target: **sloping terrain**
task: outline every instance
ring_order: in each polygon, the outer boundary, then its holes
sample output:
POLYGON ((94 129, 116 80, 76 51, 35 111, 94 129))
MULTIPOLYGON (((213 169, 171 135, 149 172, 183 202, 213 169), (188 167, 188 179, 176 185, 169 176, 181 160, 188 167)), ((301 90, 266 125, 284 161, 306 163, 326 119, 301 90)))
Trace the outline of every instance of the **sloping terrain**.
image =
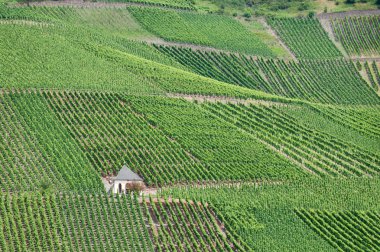
POLYGON ((49 112, 47 104, 39 94, 16 93, 14 94, 3 94, 0 96, 1 126, 0 130, 1 134, 0 155, 1 191, 25 191, 36 190, 55 185, 59 185, 60 190, 84 190, 88 188, 98 191, 103 190, 99 174, 96 174, 88 159, 83 154, 80 150, 78 145, 69 133, 57 119, 53 113, 49 112))
POLYGON ((331 59, 342 58, 342 55, 332 42, 330 41, 326 32, 322 27, 318 20, 311 18, 269 18, 268 22, 275 30, 290 49, 296 56, 297 58, 308 59, 331 59))
MULTIPOLYGON (((162 52, 174 58, 180 63, 197 73, 204 76, 219 80, 224 82, 246 87, 285 97, 302 99, 315 102, 335 104, 379 104, 379 98, 355 70, 352 62, 344 60, 304 60, 294 61, 257 59, 243 55, 228 54, 222 53, 198 51, 174 47, 155 46, 162 52)), ((371 85, 376 90, 377 83, 371 80, 371 85)))
POLYGON ((375 16, 353 17, 339 18, 331 20, 331 25, 333 28, 334 34, 336 39, 342 43, 345 49, 349 55, 356 56, 377 56, 380 49, 380 37, 379 33, 380 25, 380 15, 375 16))
POLYGON ((172 41, 185 42, 210 46, 217 48, 270 57, 274 55, 265 44, 255 37, 242 25, 233 19, 217 15, 205 15, 186 12, 179 12, 166 10, 162 10, 150 8, 132 8, 128 8, 132 13, 143 25, 146 29, 159 36, 167 40, 172 41))
POLYGON ((320 251, 379 251, 380 135, 379 65, 375 58, 350 61, 349 57, 374 57, 379 54, 376 24, 377 16, 360 16, 332 21, 340 42, 334 43, 332 35, 324 30, 319 19, 310 17, 283 18, 284 9, 276 15, 257 18, 241 12, 256 8, 257 3, 243 2, 245 8, 231 15, 231 3, 197 1, 177 0, 82 2, 76 0, 32 3, 7 3, 0 6, 0 251, 320 251), (108 192, 117 173, 125 165, 141 177, 146 187, 129 186, 126 195, 108 192), (285 45, 292 52, 284 58, 285 45))

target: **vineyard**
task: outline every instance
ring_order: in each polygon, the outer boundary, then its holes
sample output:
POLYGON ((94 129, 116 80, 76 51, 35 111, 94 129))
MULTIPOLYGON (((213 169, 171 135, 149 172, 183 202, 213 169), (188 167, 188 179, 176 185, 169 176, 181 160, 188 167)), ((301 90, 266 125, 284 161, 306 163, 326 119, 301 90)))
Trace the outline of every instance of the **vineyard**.
POLYGON ((132 100, 132 106, 140 113, 144 114, 149 121, 156 125, 172 139, 176 140, 184 148, 190 152, 193 157, 203 163, 207 168, 210 179, 219 180, 230 180, 232 181, 247 180, 272 179, 277 180, 292 178, 305 177, 306 174, 275 152, 270 151, 269 147, 258 140, 230 125, 225 123, 217 117, 213 116, 199 106, 191 103, 174 99, 161 98, 143 99, 140 97, 132 100))
POLYGON ((267 21, 296 56, 303 59, 331 59, 342 58, 342 55, 329 38, 327 34, 317 19, 309 18, 269 18, 267 21))
POLYGON ((378 31, 380 30, 380 16, 366 16, 362 17, 353 17, 339 18, 331 20, 331 25, 333 29, 335 38, 340 42, 341 42, 348 54, 354 56, 363 56, 379 55, 380 49, 380 35, 378 31))
POLYGON ((209 179, 206 168, 199 162, 195 160, 177 143, 169 138, 161 131, 153 127, 140 115, 131 109, 123 98, 119 95, 95 93, 58 92, 60 93, 44 93, 51 107, 66 128, 77 141, 95 169, 101 174, 115 174, 125 164, 143 176, 147 184, 167 184, 195 180, 209 179))
POLYGON ((14 195, 5 194, 0 196, 0 226, 2 230, 0 234, 0 251, 103 251, 153 251, 153 244, 149 237, 142 208, 135 198, 128 196, 111 197, 104 194, 78 194, 68 193, 61 195, 57 194, 45 195, 38 194, 30 195, 26 194, 14 195))
MULTIPOLYGON (((176 47, 156 46, 158 50, 172 57, 185 66, 191 69, 198 74, 225 82, 285 97, 303 99, 316 102, 335 104, 379 104, 379 97, 372 91, 356 71, 353 63, 345 60, 300 60, 299 62, 293 61, 256 59, 240 55, 222 53, 197 51, 190 49, 176 47)), ((376 65, 372 64, 375 73, 378 73, 376 65)), ((373 88, 379 84, 372 83, 373 88)))
MULTIPOLYGON (((189 186, 178 188, 165 189, 161 194, 182 198, 190 198, 211 203, 218 213, 223 213, 223 220, 230 225, 229 229, 244 240, 252 249, 259 251, 335 251, 336 245, 342 246, 358 236, 349 238, 341 228, 337 228, 337 225, 348 225, 337 221, 321 221, 317 224, 321 226, 318 231, 313 228, 298 215, 297 210, 312 209, 322 212, 337 213, 345 212, 354 213, 379 213, 380 207, 377 195, 380 191, 378 178, 372 179, 318 179, 298 180, 280 185, 265 183, 254 186, 228 187, 222 186, 218 187, 208 186, 201 188, 189 186), (327 238, 334 235, 344 237, 339 240, 329 239, 338 243, 331 244, 327 238), (331 224, 336 230, 327 228, 331 224), (299 243, 301 239, 305 243, 299 243)), ((367 234, 372 239, 376 239, 373 234, 378 229, 378 220, 368 227, 374 227, 367 234)), ((363 219, 351 225, 350 229, 358 228, 360 233, 360 225, 366 224, 363 219)), ((358 251, 347 246, 345 251, 358 251)), ((360 237, 356 242, 365 243, 360 237)))
POLYGON ((0 156, 0 186, 2 191, 24 191, 39 190, 42 188, 59 184, 60 190, 89 190, 102 191, 103 187, 100 181, 100 176, 93 171, 95 171, 86 157, 80 150, 78 145, 68 132, 57 120, 54 113, 49 113, 47 104, 40 94, 13 93, 11 94, 3 94, 0 98, 1 123, 0 156))
POLYGON ((296 212, 298 216, 321 236, 335 247, 342 250, 349 251, 375 251, 380 249, 380 245, 379 241, 380 237, 379 233, 380 229, 380 216, 378 212, 336 212, 313 210, 297 209, 296 212))
POLYGON ((113 0, 107 0, 107 2, 117 2, 134 3, 148 5, 152 5, 158 7, 169 7, 186 10, 192 10, 195 8, 194 7, 191 0, 123 0, 119 1, 113 0))
POLYGON ((314 2, 260 3, 249 1, 163 0, 54 1, 27 2, 0 1, 0 251, 144 251, 214 252, 260 251, 269 252, 380 251, 380 115, 379 10, 369 10, 373 3, 314 2), (270 5, 270 12, 262 12, 266 5, 270 5))
POLYGON ((204 104, 204 107, 220 118, 235 125, 250 134, 263 141, 283 154, 308 171, 318 176, 343 176, 347 177, 356 176, 375 176, 379 174, 380 170, 380 156, 375 155, 338 139, 331 135, 314 130, 302 125, 295 124, 293 118, 283 114, 274 107, 234 105, 214 104, 204 104))
POLYGON ((233 237, 237 234, 231 234, 227 231, 222 231, 219 222, 210 207, 198 203, 181 201, 179 202, 170 202, 167 200, 163 201, 155 199, 158 202, 154 202, 151 198, 150 202, 144 202, 145 210, 149 220, 152 234, 155 238, 156 251, 250 251, 246 244, 242 244, 233 237))
POLYGON ((52 109, 67 130, 76 141, 99 174, 115 174, 125 163, 142 176, 148 185, 182 183, 193 181, 198 182, 218 180, 231 180, 236 181, 243 180, 269 178, 278 179, 302 176, 302 172, 285 160, 274 153, 269 153, 266 147, 245 134, 240 133, 236 128, 226 125, 216 118, 210 117, 207 112, 190 103, 174 99, 131 97, 124 97, 114 94, 69 92, 44 92, 43 94, 52 109), (178 111, 182 111, 182 116, 178 117, 178 111))
POLYGON ((360 109, 355 107, 349 108, 342 108, 318 106, 288 106, 280 108, 278 110, 290 116, 300 124, 302 124, 312 129, 325 132, 330 135, 332 135, 368 151, 373 153, 380 154, 380 137, 375 129, 380 122, 378 122, 379 110, 378 108, 366 107, 360 109))
POLYGON ((187 12, 180 12, 147 8, 130 7, 129 9, 134 16, 147 30, 168 41, 197 44, 214 47, 220 49, 228 50, 257 55, 269 57, 274 56, 273 52, 259 39, 257 38, 238 22, 233 19, 217 15, 210 15, 198 14, 187 12))
POLYGON ((359 62, 357 63, 357 67, 358 71, 362 73, 363 78, 367 80, 368 83, 377 93, 380 89, 380 73, 379 66, 374 62, 371 63, 367 61, 363 63, 363 64, 359 62))

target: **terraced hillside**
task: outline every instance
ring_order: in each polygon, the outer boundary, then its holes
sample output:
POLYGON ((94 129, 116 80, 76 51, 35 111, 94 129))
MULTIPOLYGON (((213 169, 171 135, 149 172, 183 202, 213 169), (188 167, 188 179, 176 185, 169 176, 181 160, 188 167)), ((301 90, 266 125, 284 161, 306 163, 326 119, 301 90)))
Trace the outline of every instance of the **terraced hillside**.
POLYGON ((378 232, 380 223, 379 214, 376 212, 358 212, 354 211, 346 212, 336 212, 299 209, 301 210, 296 210, 297 215, 306 223, 320 235, 335 247, 339 249, 353 251, 364 251, 377 250, 380 248, 379 239, 380 237, 378 232))
POLYGON ((152 233, 157 233, 155 237, 155 250, 172 251, 250 251, 250 249, 246 244, 242 244, 234 238, 235 234, 231 234, 227 231, 223 231, 215 215, 210 207, 204 204, 183 201, 177 202, 172 202, 155 199, 155 203, 151 198, 150 202, 144 202, 145 210, 149 220, 152 233))
POLYGON ((159 128, 164 132, 172 139, 176 140, 184 148, 190 152, 193 157, 201 162, 207 167, 210 179, 219 180, 241 180, 264 179, 280 179, 293 178, 305 176, 302 170, 298 169, 287 160, 283 158, 275 152, 270 150, 266 145, 233 127, 194 104, 180 100, 163 98, 143 99, 139 97, 131 100, 131 104, 138 112, 143 114, 151 123, 159 128))
POLYGON ((238 235, 252 248, 259 251, 377 251, 378 221, 379 203, 377 195, 380 191, 378 178, 372 179, 316 179, 300 180, 282 184, 264 183, 255 186, 249 185, 243 185, 239 187, 213 186, 171 188, 164 190, 163 194, 173 197, 188 198, 207 202, 219 213, 223 214, 223 221, 230 225, 229 229, 238 235))
POLYGON ((153 127, 140 115, 136 113, 120 95, 116 94, 90 93, 82 93, 71 92, 67 93, 44 93, 50 104, 51 109, 55 112, 67 129, 78 142, 82 149, 98 172, 102 174, 115 174, 125 164, 143 176, 148 184, 167 184, 192 180, 205 180, 209 178, 207 170, 199 161, 193 159, 177 142, 173 141, 161 131, 153 127))
POLYGON ((379 68, 380 64, 379 64, 374 61, 373 62, 365 61, 364 63, 360 63, 359 60, 357 64, 357 68, 365 80, 366 80, 370 87, 372 87, 377 93, 380 89, 380 72, 379 68))
POLYGON ((85 190, 90 188, 97 191, 103 190, 99 174, 96 174, 94 169, 84 154, 80 151, 80 147, 65 128, 57 121, 57 117, 51 112, 47 111, 47 104, 40 94, 11 93, 9 94, 2 94, 0 98, 1 124, 0 132, 1 132, 0 156, 1 188, 2 191, 23 191, 36 190, 55 185, 60 185, 60 190, 85 190))
POLYGON ((268 22, 295 55, 300 58, 305 59, 331 59, 342 58, 342 55, 329 38, 326 32, 322 27, 318 20, 313 18, 269 18, 268 22))
POLYGON ((129 9, 139 22, 149 31, 166 40, 187 43, 198 44, 228 50, 269 57, 274 55, 266 45, 252 34, 243 26, 239 22, 227 17, 216 15, 204 15, 187 12, 179 12, 166 10, 162 10, 150 8, 141 8, 131 7, 129 9))
MULTIPOLYGON (((284 10, 264 18, 251 15, 258 3, 244 2, 244 9, 236 9, 228 2, 175 0, 111 0, 104 2, 82 2, 76 1, 45 1, 37 3, 0 3, 0 251, 292 251, 379 251, 380 137, 379 63, 377 57, 377 16, 361 16, 362 12, 350 13, 351 18, 340 18, 347 13, 325 14, 334 17, 332 31, 322 28, 321 19, 308 17, 284 18, 284 10), (126 165, 133 179, 124 181, 126 191, 112 194, 116 175, 126 165), (292 58, 281 58, 287 50, 292 58), (144 185, 134 181, 137 174, 144 185), (333 41, 333 30, 339 41, 333 41)), ((369 3, 359 3, 349 8, 368 7, 369 3)), ((312 8, 324 9, 321 2, 314 2, 312 8)))
MULTIPOLYGON (((281 96, 302 99, 310 101, 334 104, 379 104, 379 97, 368 86, 356 70, 352 62, 344 60, 307 60, 293 61, 257 59, 243 55, 199 51, 176 47, 155 46, 158 50, 172 57, 182 64, 198 74, 225 82, 281 96)), ((378 84, 371 79, 371 85, 373 89, 377 90, 378 84)), ((375 74, 377 69, 376 65, 372 65, 375 74)))
POLYGON ((292 117, 284 115, 274 107, 255 106, 212 104, 205 104, 204 106, 211 112, 221 118, 233 124, 260 139, 266 143, 289 157, 298 164, 313 173, 320 176, 375 176, 379 174, 380 170, 380 157, 364 150, 358 148, 354 145, 349 145, 345 142, 338 139, 331 135, 311 129, 302 125, 297 125, 292 117))
POLYGON ((380 16, 372 15, 374 16, 355 17, 337 18, 332 20, 331 23, 336 39, 342 43, 345 49, 349 55, 358 56, 373 56, 379 55, 380 49, 379 37, 380 21, 380 16))
POLYGON ((137 202, 129 196, 108 197, 108 195, 76 194, 69 193, 61 195, 57 194, 43 195, 37 193, 33 195, 24 194, 16 195, 0 195, 0 223, 3 231, 0 235, 0 245, 1 251, 36 251, 40 250, 51 251, 61 250, 66 251, 102 251, 106 250, 153 251, 153 244, 149 238, 143 217, 142 210, 137 202))

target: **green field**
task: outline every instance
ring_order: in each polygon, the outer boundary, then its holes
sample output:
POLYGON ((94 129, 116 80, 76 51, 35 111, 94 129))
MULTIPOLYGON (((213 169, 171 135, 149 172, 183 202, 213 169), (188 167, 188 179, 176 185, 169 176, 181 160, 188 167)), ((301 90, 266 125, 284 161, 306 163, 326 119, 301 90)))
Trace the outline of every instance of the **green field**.
POLYGON ((212 15, 198 14, 187 12, 180 12, 165 10, 161 10, 150 8, 141 8, 131 7, 129 9, 136 18, 149 31, 166 40, 171 41, 187 43, 204 45, 226 50, 242 52, 249 54, 270 57, 275 55, 270 50, 260 39, 255 37, 250 31, 234 19, 217 15, 212 15))
POLYGON ((305 17, 309 9, 322 11, 324 4, 335 10, 370 8, 371 2, 352 5, 324 1, 299 3, 224 1, 113 0, 99 2, 66 2, 47 2, 31 3, 31 7, 14 2, 0 5, 0 251, 219 251, 301 251, 380 251, 380 207, 378 197, 380 193, 380 74, 378 39, 378 15, 360 16, 362 12, 337 14, 326 21, 332 24, 331 31, 316 17, 305 17), (128 167, 129 180, 119 184, 115 179, 123 165, 128 167), (269 14, 262 17, 250 17, 254 13, 269 14))

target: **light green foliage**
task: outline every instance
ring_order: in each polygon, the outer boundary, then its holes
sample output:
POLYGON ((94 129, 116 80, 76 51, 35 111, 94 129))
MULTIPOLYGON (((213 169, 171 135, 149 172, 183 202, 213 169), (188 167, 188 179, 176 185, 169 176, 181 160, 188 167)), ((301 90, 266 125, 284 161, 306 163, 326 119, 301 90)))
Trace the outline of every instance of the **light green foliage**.
MULTIPOLYGON (((298 123, 305 125, 314 129, 322 131, 334 136, 368 151, 380 155, 380 136, 367 133, 366 126, 361 130, 356 128, 353 123, 347 120, 349 113, 346 113, 340 109, 332 107, 331 109, 327 110, 322 107, 314 106, 316 107, 300 106, 288 106, 279 108, 280 111, 285 113, 296 119, 298 123)), ((371 115, 370 111, 373 111, 373 118, 380 117, 379 110, 371 108, 364 108, 360 109, 356 108, 351 108, 350 112, 359 116, 361 112, 362 114, 360 121, 363 125, 365 125, 365 118, 371 115)))
POLYGON ((311 18, 268 18, 267 21, 273 27, 284 42, 296 56, 297 58, 308 59, 323 59, 342 58, 342 55, 330 39, 317 19, 311 18))
POLYGON ((142 77, 126 71, 121 65, 101 58, 87 51, 79 44, 59 34, 59 28, 50 27, 44 28, 13 25, 0 25, 0 40, 5 42, 0 44, 0 56, 2 60, 0 64, 2 70, 0 74, 0 86, 5 87, 23 87, 89 89, 117 90, 132 93, 155 93, 160 92, 149 81, 142 77))
POLYGON ((239 87, 207 78, 182 70, 169 66, 150 61, 113 49, 109 47, 87 44, 86 49, 96 54, 97 56, 108 59, 123 65, 126 70, 153 81, 155 85, 169 93, 194 94, 214 95, 223 96, 231 96, 245 98, 255 98, 289 102, 289 100, 262 92, 239 87))
POLYGON ((336 39, 342 43, 345 49, 349 55, 361 56, 363 55, 367 56, 376 55, 380 55, 380 15, 372 15, 374 16, 352 17, 339 18, 331 20, 331 23, 336 39))
MULTIPOLYGON (((127 41, 122 37, 114 37, 106 33, 99 32, 95 29, 73 24, 70 20, 77 20, 78 15, 69 8, 24 8, 17 12, 7 9, 8 14, 12 17, 20 16, 27 19, 16 23, 8 22, 0 26, 0 38, 7 42, 0 44, 0 56, 4 59, 0 64, 2 71, 0 75, 1 87, 40 87, 101 90, 122 91, 131 94, 161 94, 164 92, 219 95, 247 97, 262 97, 266 99, 281 99, 281 98, 250 90, 233 86, 196 75, 175 67, 179 64, 150 47, 144 44, 127 41), (26 18, 33 9, 37 11, 36 17, 46 21, 41 21, 37 18, 26 18), (65 24, 60 23, 67 19, 65 24)), ((105 28, 98 31, 108 30, 105 28)))
POLYGON ((131 12, 146 29, 159 36, 167 40, 172 41, 196 44, 211 46, 216 48, 246 53, 250 54, 270 57, 274 55, 266 45, 239 22, 225 16, 200 14, 188 12, 179 12, 159 9, 130 7, 129 9, 131 12))
POLYGON ((115 37, 119 37, 137 40, 142 39, 153 39, 156 37, 150 33, 142 28, 138 22, 132 16, 127 9, 121 8, 77 8, 72 10, 75 11, 75 18, 69 21, 66 16, 60 19, 64 22, 70 21, 74 25, 78 25, 87 28, 91 28, 98 32, 105 34, 112 35, 115 37))
POLYGON ((220 180, 243 181, 249 180, 268 179, 280 180, 307 176, 304 172, 293 165, 288 161, 265 146, 256 139, 217 118, 204 110, 195 104, 176 99, 160 98, 156 98, 144 99, 139 97, 132 100, 132 105, 140 113, 144 114, 148 120, 153 122, 156 126, 166 132, 170 138, 176 140, 181 146, 187 150, 198 160, 208 168, 208 179, 220 180))
POLYGON ((1 190, 8 191, 20 191, 41 190, 42 187, 50 187, 56 190, 76 190, 103 191, 103 186, 98 175, 97 175, 89 162, 67 130, 62 126, 53 113, 50 113, 47 105, 39 94, 18 93, 18 92, 13 94, 3 94, 0 96, 1 126, 0 131, 2 136, 0 140, 0 172, 1 190))
POLYGON ((119 195, 115 197, 103 194, 96 195, 87 193, 75 194, 70 193, 58 194, 47 194, 43 195, 36 193, 34 194, 22 194, 0 195, 0 225, 1 229, 0 236, 0 250, 5 252, 22 251, 122 251, 138 251, 142 252, 153 251, 153 246, 148 234, 139 203, 132 196, 119 195))
POLYGON ((251 134, 274 148, 285 156, 290 158, 300 166, 321 177, 332 176, 336 177, 339 176, 349 177, 356 176, 378 176, 380 172, 380 156, 374 154, 359 148, 355 145, 340 140, 334 136, 322 132, 318 130, 312 129, 305 125, 295 123, 296 119, 284 114, 275 107, 261 106, 230 105, 205 103, 204 107, 217 116, 251 134))
POLYGON ((154 46, 160 51, 172 57, 182 64, 198 74, 225 82, 282 96, 307 100, 315 102, 343 104, 379 104, 380 100, 376 93, 371 90, 356 70, 352 62, 341 60, 302 60, 298 62, 294 61, 255 59, 243 55, 239 55, 211 52, 204 52, 183 48, 163 46, 154 46))

